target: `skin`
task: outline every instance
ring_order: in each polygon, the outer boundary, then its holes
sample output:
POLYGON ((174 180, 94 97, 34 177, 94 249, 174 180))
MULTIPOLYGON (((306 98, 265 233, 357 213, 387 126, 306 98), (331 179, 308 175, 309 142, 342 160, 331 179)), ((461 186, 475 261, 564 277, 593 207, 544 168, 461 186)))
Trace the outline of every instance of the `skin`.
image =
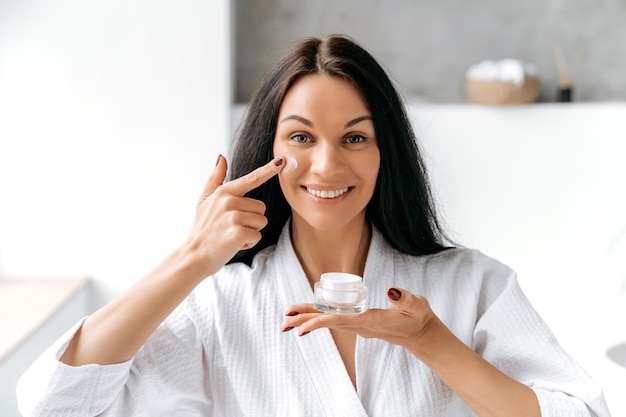
MULTIPOLYGON (((86 319, 60 359, 64 363, 75 366, 95 363, 104 365, 122 362, 132 358, 159 325, 205 277, 214 274, 241 249, 254 246, 261 239, 260 231, 267 223, 264 203, 245 197, 246 193, 278 174, 281 187, 292 208, 292 243, 311 284, 318 280, 323 271, 340 271, 363 275, 371 233, 365 217, 365 208, 373 193, 380 162, 378 146, 368 108, 359 92, 349 83, 329 76, 309 75, 301 79, 290 89, 280 109, 274 148, 275 159, 247 175, 226 183, 227 161, 220 156, 197 205, 196 218, 189 237, 153 270, 118 297, 86 319), (337 198, 326 199, 313 196, 306 190, 306 186, 323 190, 349 190, 337 198), (290 172, 281 173, 286 155, 298 159, 298 168, 290 172)), ((354 353, 356 336, 382 339, 405 348, 428 366, 480 416, 540 416, 540 411, 534 392, 499 371, 458 340, 432 311, 426 299, 402 289, 392 289, 389 293, 390 309, 371 309, 359 315, 324 315, 308 304, 290 306, 280 331, 297 330, 301 336, 321 328, 330 328, 349 375, 355 384, 354 353)))
POLYGON ((241 249, 255 245, 261 238, 260 230, 267 224, 264 202, 244 197, 245 193, 261 185, 282 170, 285 164, 280 156, 247 175, 224 184, 227 170, 226 158, 219 156, 214 172, 209 177, 197 206, 195 221, 188 239, 153 270, 118 297, 87 318, 60 359, 64 363, 75 366, 95 363, 104 365, 123 362, 133 357, 158 326, 190 293, 206 277, 216 272, 241 249))
MULTIPOLYGON (((338 78, 321 75, 310 75, 302 78, 290 89, 281 107, 274 147, 275 154, 291 155, 298 160, 298 170, 278 175, 281 187, 292 209, 292 242, 311 284, 317 281, 322 272, 337 271, 363 275, 370 235, 365 216, 365 208, 374 190, 380 157, 369 110, 358 90, 349 83, 338 78), (347 187, 350 191, 330 201, 311 196, 305 186, 338 190, 347 187), (368 138, 356 144, 355 136, 368 138)), ((354 361, 356 335, 368 338, 378 338, 404 347, 428 366, 480 416, 540 416, 540 411, 536 396, 531 389, 503 374, 455 337, 433 312, 426 299, 402 289, 391 289, 388 295, 392 306, 388 309, 371 309, 362 314, 338 315, 320 313, 310 304, 290 306, 286 312, 287 317, 281 327, 282 331, 297 331, 302 336, 321 328, 330 328, 349 375, 356 387, 354 361)))
MULTIPOLYGON (((281 188, 292 209, 292 241, 297 255, 312 286, 318 281, 322 273, 327 271, 348 272, 362 276, 364 269, 371 234, 365 218, 365 210, 374 192, 380 161, 380 155, 370 111, 357 89, 343 80, 331 76, 310 75, 302 78, 293 85, 285 97, 281 106, 273 149, 275 154, 291 156, 298 161, 298 169, 278 175, 281 188), (323 198, 311 194, 307 189, 329 192, 342 195, 332 198, 323 198)), ((330 329, 354 386, 356 373, 354 361, 356 334, 338 329, 330 329)))
POLYGON ((356 88, 336 77, 309 75, 295 83, 284 98, 278 117, 278 124, 273 148, 274 154, 291 156, 298 161, 298 169, 278 175, 281 188, 292 209, 292 240, 297 253, 311 284, 318 281, 321 273, 331 271, 347 272, 362 275, 370 237, 370 231, 365 218, 365 210, 374 192, 380 161, 380 154, 369 109, 356 88), (334 198, 321 198, 308 192, 306 188, 329 192, 338 191, 344 193, 334 198))

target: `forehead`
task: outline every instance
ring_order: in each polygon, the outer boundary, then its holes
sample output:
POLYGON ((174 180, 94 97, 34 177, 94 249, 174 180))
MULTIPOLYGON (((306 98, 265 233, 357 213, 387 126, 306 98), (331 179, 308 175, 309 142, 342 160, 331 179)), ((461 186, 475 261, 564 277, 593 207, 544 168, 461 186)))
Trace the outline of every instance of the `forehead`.
POLYGON ((311 74, 298 79, 287 92, 280 108, 279 117, 294 114, 312 117, 316 115, 322 117, 334 115, 336 116, 353 117, 365 115, 370 115, 370 109, 358 88, 348 81, 334 76, 315 74, 311 74))

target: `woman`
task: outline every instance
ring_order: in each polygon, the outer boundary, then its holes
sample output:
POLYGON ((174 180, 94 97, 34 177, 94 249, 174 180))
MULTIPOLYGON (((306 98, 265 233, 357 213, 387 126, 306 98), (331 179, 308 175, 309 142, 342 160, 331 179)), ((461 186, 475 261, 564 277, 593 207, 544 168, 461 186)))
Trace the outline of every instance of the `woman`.
POLYGON ((600 389, 560 347, 520 290, 512 270, 473 250, 448 248, 436 218, 423 164, 401 101, 383 70, 368 53, 344 36, 304 40, 269 73, 253 99, 233 157, 231 181, 225 182, 228 162, 221 155, 198 204, 195 224, 187 241, 128 291, 77 325, 48 350, 23 377, 18 388, 22 413, 29 416, 277 415, 336 416, 394 415, 493 416, 608 415, 600 389), (362 314, 342 315, 324 314, 312 308, 312 287, 322 274, 333 270, 361 275, 369 290, 369 309, 362 314))

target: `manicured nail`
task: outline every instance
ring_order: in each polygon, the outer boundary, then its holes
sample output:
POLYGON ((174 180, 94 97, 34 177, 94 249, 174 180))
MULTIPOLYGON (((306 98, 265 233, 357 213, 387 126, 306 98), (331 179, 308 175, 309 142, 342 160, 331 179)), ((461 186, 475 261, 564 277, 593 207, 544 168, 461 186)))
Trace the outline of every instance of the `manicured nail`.
POLYGON ((306 331, 301 334, 300 335, 300 336, 304 336, 310 333, 310 331, 306 331))
POLYGON ((279 157, 274 160, 274 165, 277 166, 281 166, 283 163, 283 158, 281 157, 279 157))
POLYGON ((286 314, 288 316, 295 316, 299 314, 297 311, 291 311, 286 314))
POLYGON ((222 156, 223 155, 219 154, 216 162, 215 164, 216 168, 219 163, 222 157, 222 156))
POLYGON ((294 329, 294 327, 290 326, 291 327, 287 327, 281 331, 286 332, 287 332, 294 329))
POLYGON ((396 301, 399 300, 402 294, 401 291, 395 288, 390 288, 387 293, 389 298, 396 301))

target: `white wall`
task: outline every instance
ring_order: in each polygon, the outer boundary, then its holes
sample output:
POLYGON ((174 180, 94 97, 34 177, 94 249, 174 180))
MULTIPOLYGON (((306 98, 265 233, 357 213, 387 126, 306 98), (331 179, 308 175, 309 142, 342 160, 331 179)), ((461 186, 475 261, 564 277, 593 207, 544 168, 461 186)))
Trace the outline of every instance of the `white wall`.
MULTIPOLYGON (((626 416, 626 402, 623 397, 626 380, 626 369, 609 359, 606 352, 612 347, 626 342, 626 163, 626 103, 564 104, 537 104, 525 106, 497 107, 459 104, 455 105, 409 102, 409 115, 418 135, 441 212, 448 230, 458 244, 477 249, 507 264, 517 272, 520 284, 532 303, 546 321, 561 344, 603 387, 612 416, 626 416)), ((233 129, 237 128, 245 111, 245 104, 233 108, 233 129)))
MULTIPOLYGON (((219 153, 228 152, 230 85, 230 6, 227 0, 165 2, 161 1, 3 0, 0 4, 0 275, 93 275, 98 305, 141 276, 186 237, 192 221, 195 201, 219 153)), ((520 273, 520 282, 566 346, 606 387, 615 411, 618 388, 624 386, 624 371, 610 366, 603 356, 607 344, 624 333, 619 307, 623 259, 626 204, 622 194, 625 182, 624 104, 574 107, 533 106, 501 109, 470 106, 420 107, 413 110, 433 168, 433 177, 449 221, 460 240, 508 263, 520 273)))
POLYGON ((174 2, 161 0, 106 1, 58 0, 5 0, 0 3, 0 275, 93 275, 99 301, 108 299, 152 268, 159 260, 185 238, 193 220, 195 202, 220 152, 227 153, 229 140, 229 106, 231 99, 230 53, 231 33, 230 1, 187 0, 174 2))
POLYGON ((186 237, 194 217, 195 203, 219 153, 227 154, 230 140, 231 64, 231 17, 229 1, 99 0, 0 0, 0 276, 92 275, 91 293, 81 293, 0 365, 0 416, 17 417, 14 395, 15 379, 36 356, 78 318, 114 296, 143 275, 186 237))
POLYGON ((506 263, 516 270, 521 286, 567 351, 603 386, 613 416, 626 416, 626 403, 623 398, 626 381, 626 369, 610 361, 606 355, 608 349, 618 343, 626 343, 626 163, 626 103, 597 103, 593 104, 542 104, 507 107, 414 104, 410 107, 412 119, 420 135, 432 174, 432 179, 449 227, 460 244, 476 248, 506 263))

